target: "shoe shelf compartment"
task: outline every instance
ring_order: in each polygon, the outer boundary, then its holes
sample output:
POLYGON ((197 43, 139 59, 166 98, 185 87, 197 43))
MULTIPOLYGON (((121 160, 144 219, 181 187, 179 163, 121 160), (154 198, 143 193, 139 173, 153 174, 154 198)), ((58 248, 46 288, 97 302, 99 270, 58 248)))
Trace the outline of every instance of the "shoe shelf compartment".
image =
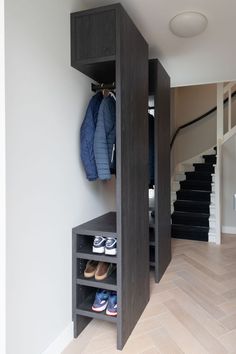
POLYGON ((87 317, 103 320, 115 323, 117 322, 117 317, 115 316, 110 316, 106 315, 106 311, 105 310, 101 312, 96 312, 92 310, 92 307, 96 292, 96 289, 92 288, 90 290, 87 286, 85 290, 84 287, 80 287, 82 288, 78 290, 78 294, 80 291, 83 292, 85 291, 85 295, 84 299, 77 304, 76 309, 76 313, 77 315, 81 315, 87 317))
POLYGON ((91 236, 78 234, 77 237, 77 247, 76 258, 78 258, 90 260, 101 261, 111 263, 117 263, 117 259, 116 256, 112 256, 103 254, 93 253, 92 249, 94 236, 91 236))
POLYGON ((92 311, 92 307, 97 289, 103 289, 111 291, 117 291, 117 268, 105 279, 101 280, 96 280, 94 276, 90 278, 86 278, 84 275, 84 271, 86 267, 87 261, 92 260, 115 264, 117 264, 117 257, 104 254, 93 253, 93 242, 95 236, 112 237, 117 237, 116 228, 116 212, 111 212, 83 224, 77 227, 72 230, 73 244, 73 302, 74 314, 78 316, 82 316, 85 318, 94 318, 108 321, 114 323, 117 321, 116 317, 108 316, 105 311, 99 312, 92 311))
POLYGON ((155 199, 153 198, 149 198, 149 211, 155 211, 155 199))
MULTIPOLYGON (((102 280, 96 280, 95 277, 87 278, 84 275, 84 270, 86 266, 87 260, 83 259, 77 259, 77 267, 76 272, 77 270, 76 279, 76 283, 80 285, 88 286, 98 288, 100 288, 113 291, 117 291, 117 275, 116 268, 106 279, 102 280)), ((110 263, 112 262, 108 262, 106 263, 110 263)))
POLYGON ((150 228, 149 231, 149 245, 155 247, 155 230, 154 228, 150 228))
POLYGON ((155 218, 152 216, 151 215, 150 211, 149 213, 149 263, 150 267, 155 267, 155 218))
POLYGON ((156 247, 150 246, 150 261, 149 263, 151 267, 155 267, 155 248, 156 247))
POLYGON ((151 212, 149 212, 149 228, 151 228, 155 229, 155 216, 154 218, 151 214, 151 212))

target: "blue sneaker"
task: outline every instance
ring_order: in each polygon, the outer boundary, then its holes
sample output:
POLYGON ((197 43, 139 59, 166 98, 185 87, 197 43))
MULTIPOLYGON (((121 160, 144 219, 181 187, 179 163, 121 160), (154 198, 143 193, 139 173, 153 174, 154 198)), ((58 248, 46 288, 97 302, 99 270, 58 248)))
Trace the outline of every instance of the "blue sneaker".
POLYGON ((104 253, 105 250, 106 238, 105 238, 101 236, 95 236, 93 244, 93 253, 104 253))
POLYGON ((108 299, 110 294, 110 291, 105 290, 101 289, 98 289, 96 293, 94 302, 92 308, 93 311, 100 312, 104 311, 106 308, 108 303, 108 299))
POLYGON ((106 310, 106 314, 110 316, 117 316, 117 293, 114 291, 113 290, 110 294, 108 301, 107 309, 106 310))
POLYGON ((117 253, 117 242, 116 238, 110 237, 108 237, 106 241, 105 248, 105 254, 108 255, 116 255, 117 253))

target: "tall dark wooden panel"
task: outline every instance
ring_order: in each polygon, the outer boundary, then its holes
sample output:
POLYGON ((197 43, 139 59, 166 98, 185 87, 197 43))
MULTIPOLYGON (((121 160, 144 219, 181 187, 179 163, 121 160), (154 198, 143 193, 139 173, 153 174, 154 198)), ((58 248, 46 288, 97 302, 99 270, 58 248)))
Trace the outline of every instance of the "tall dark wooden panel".
POLYGON ((109 83, 116 82, 116 213, 110 213, 90 221, 73 229, 73 309, 74 335, 78 336, 92 318, 107 320, 117 324, 117 349, 122 349, 146 305, 149 299, 149 267, 148 212, 148 120, 147 116, 148 106, 148 48, 147 44, 122 7, 118 4, 75 13, 71 15, 71 65, 91 78, 101 83, 109 83), (103 313, 94 313, 91 309, 92 301, 97 287, 117 291, 118 299, 118 312, 117 317, 113 318, 103 313), (83 271, 86 259, 91 259, 110 262, 117 265, 117 275, 102 283, 84 279, 83 271), (94 255, 91 251, 93 236, 101 234, 105 236, 117 235, 117 256, 108 258, 103 255, 94 255))
POLYGON ((157 59, 149 60, 149 94, 154 95, 155 117, 155 200, 155 278, 156 282, 159 282, 171 260, 171 221, 170 198, 170 80, 169 76, 161 64, 157 59))
POLYGON ((120 235, 121 263, 121 271, 120 278, 121 286, 118 291, 121 311, 119 320, 118 335, 118 347, 121 348, 129 336, 149 299, 149 268, 148 235, 148 124, 147 114, 148 110, 148 45, 121 7, 118 23, 116 81, 117 87, 117 160, 119 168, 117 170, 117 230, 120 235))

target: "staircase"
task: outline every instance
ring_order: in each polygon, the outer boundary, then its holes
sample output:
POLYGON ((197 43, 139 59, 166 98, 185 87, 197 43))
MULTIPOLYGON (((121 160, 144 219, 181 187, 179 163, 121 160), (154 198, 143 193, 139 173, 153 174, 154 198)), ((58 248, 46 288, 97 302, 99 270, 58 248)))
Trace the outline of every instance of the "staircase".
POLYGON ((176 191, 176 196, 173 201, 172 226, 172 237, 175 238, 195 240, 204 241, 208 241, 211 230, 210 227, 210 219, 212 204, 212 193, 214 186, 214 174, 216 162, 216 148, 214 148, 215 154, 205 155, 202 156, 201 162, 195 163, 192 164, 190 170, 179 175, 179 182, 178 182, 180 189, 176 191))

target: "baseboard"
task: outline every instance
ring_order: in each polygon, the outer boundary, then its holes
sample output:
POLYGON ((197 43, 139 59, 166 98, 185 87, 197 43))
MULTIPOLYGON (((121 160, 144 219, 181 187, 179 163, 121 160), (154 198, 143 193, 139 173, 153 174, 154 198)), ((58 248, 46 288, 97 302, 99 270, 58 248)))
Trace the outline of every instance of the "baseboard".
POLYGON ((50 345, 42 354, 61 354, 62 352, 66 347, 73 339, 73 322, 71 322, 61 333, 50 345))
POLYGON ((226 226, 223 225, 222 228, 222 233, 228 234, 232 234, 236 235, 236 227, 226 226))

